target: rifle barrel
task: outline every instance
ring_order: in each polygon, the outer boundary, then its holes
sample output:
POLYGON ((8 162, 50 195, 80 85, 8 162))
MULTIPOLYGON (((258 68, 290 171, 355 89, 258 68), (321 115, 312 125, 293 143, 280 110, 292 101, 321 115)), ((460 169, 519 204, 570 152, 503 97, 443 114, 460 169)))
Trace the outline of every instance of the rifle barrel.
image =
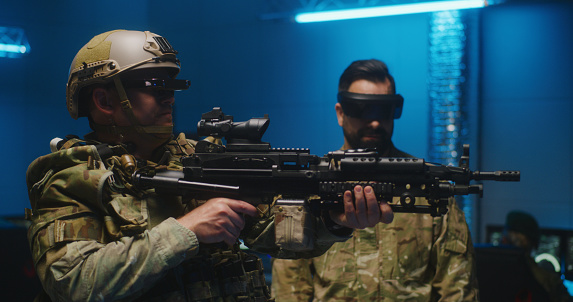
POLYGON ((477 180, 485 180, 506 181, 520 181, 520 171, 499 171, 489 172, 477 171, 473 173, 473 175, 472 179, 477 180))

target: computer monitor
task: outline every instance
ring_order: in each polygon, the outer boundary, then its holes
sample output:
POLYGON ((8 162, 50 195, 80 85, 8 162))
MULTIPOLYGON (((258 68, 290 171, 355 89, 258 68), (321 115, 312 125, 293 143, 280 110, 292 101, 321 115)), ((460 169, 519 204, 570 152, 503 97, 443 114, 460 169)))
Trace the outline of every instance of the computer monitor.
MULTIPOLYGON (((573 230, 542 228, 540 230, 541 235, 538 248, 534 252, 533 256, 538 265, 550 270, 553 270, 561 275, 565 285, 573 296, 573 230)), ((488 225, 486 228, 486 243, 496 246, 500 246, 503 235, 504 225, 488 225)))

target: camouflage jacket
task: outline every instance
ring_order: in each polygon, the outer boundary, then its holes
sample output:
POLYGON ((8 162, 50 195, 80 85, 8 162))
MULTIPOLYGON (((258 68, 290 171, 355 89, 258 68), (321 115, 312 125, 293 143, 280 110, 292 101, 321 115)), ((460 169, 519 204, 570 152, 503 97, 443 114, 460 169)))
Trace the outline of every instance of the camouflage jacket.
MULTIPOLYGON (((271 295, 266 285, 260 259, 240 250, 237 245, 232 248, 199 244, 195 234, 181 225, 174 219, 200 205, 202 201, 192 200, 186 203, 179 196, 160 196, 152 190, 140 191, 132 187, 129 180, 132 171, 122 156, 128 152, 123 146, 111 146, 72 138, 60 150, 39 158, 30 164, 27 173, 27 182, 32 209, 28 214, 32 223, 27 234, 39 277, 49 298, 54 301, 220 301, 267 301, 271 295)), ((138 166, 181 169, 180 158, 194 152, 195 143, 181 134, 156 153, 159 163, 138 161, 138 166)), ((269 221, 257 234, 247 234, 272 246, 274 235, 270 233, 269 221)), ((306 256, 317 256, 327 250, 334 241, 324 242, 317 249, 306 256)), ((251 243, 279 256, 283 253, 280 249, 259 244, 251 238, 251 243)), ((344 240, 349 237, 336 237, 332 240, 344 240)), ((290 253, 294 258, 305 254, 290 253)))
MULTIPOLYGON (((355 230, 351 239, 342 243, 337 243, 323 255, 312 259, 290 260, 273 259, 272 293, 277 301, 478 301, 478 290, 473 247, 464 213, 460 210, 452 199, 449 206, 449 213, 442 217, 434 218, 425 214, 396 213, 393 222, 389 224, 378 223, 375 227, 362 230, 355 230)), ((395 157, 412 157, 396 149, 390 156, 395 157)))

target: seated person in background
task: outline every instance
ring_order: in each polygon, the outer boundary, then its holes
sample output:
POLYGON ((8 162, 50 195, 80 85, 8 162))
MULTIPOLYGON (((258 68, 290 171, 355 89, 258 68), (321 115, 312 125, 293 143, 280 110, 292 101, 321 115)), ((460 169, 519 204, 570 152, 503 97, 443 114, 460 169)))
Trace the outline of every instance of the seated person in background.
POLYGON ((534 277, 537 281, 549 295, 551 301, 573 301, 573 299, 569 294, 560 277, 555 271, 550 271, 538 265, 531 255, 533 250, 538 247, 540 238, 540 230, 536 219, 531 215, 525 212, 519 211, 511 211, 506 217, 504 235, 502 243, 524 249, 527 255, 527 262, 534 277))

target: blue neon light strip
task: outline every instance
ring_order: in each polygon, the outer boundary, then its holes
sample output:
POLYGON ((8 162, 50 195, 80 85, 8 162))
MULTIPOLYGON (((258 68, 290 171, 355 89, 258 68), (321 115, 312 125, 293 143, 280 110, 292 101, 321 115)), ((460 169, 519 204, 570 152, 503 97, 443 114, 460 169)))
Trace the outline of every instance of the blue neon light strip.
POLYGON ((7 52, 14 53, 23 54, 27 52, 27 50, 26 46, 22 45, 8 44, 0 43, 0 52, 7 52))
POLYGON ((440 11, 479 8, 486 6, 486 0, 453 0, 451 1, 440 1, 408 4, 383 6, 363 8, 315 12, 301 13, 296 15, 294 20, 298 23, 321 22, 328 21, 354 19, 385 16, 431 12, 440 11))

